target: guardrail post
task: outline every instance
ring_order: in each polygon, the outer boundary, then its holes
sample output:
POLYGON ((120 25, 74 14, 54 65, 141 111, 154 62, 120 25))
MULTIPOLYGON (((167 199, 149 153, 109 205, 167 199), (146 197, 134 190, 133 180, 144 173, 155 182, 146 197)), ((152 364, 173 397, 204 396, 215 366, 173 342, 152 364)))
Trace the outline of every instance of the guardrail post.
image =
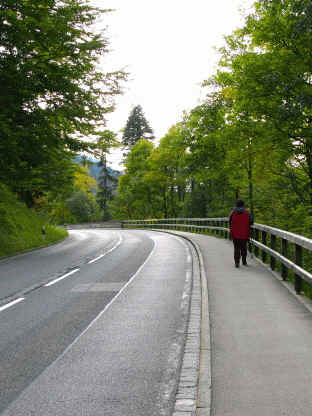
MULTIPOLYGON (((271 233, 270 244, 270 248, 275 251, 276 249, 276 236, 272 234, 271 233)), ((275 271, 276 261, 275 257, 271 255, 270 258, 270 264, 271 270, 275 271)))
MULTIPOLYGON (((266 231, 262 231, 262 244, 266 245, 267 236, 267 232, 266 231)), ((262 260, 265 264, 267 255, 266 253, 263 249, 262 252, 262 260)))
MULTIPOLYGON (((251 254, 252 252, 252 243, 249 238, 248 243, 248 250, 251 254)), ((251 239, 252 239, 254 234, 254 230, 252 228, 250 234, 251 239)))
MULTIPOLYGON (((258 229, 254 229, 254 239, 257 241, 259 241, 259 231, 258 229)), ((255 245, 254 252, 256 257, 260 256, 259 255, 259 247, 255 245)))
MULTIPOLYGON (((297 244, 295 244, 295 261, 296 265, 302 267, 302 247, 297 244)), ((296 274, 295 275, 295 290, 297 294, 300 294, 302 289, 302 281, 301 277, 296 274)))
MULTIPOLYGON (((287 240, 283 238, 282 241, 282 255, 287 258, 288 252, 288 242, 287 240)), ((282 263, 281 266, 281 272, 283 280, 287 280, 288 276, 288 270, 286 266, 282 263)))

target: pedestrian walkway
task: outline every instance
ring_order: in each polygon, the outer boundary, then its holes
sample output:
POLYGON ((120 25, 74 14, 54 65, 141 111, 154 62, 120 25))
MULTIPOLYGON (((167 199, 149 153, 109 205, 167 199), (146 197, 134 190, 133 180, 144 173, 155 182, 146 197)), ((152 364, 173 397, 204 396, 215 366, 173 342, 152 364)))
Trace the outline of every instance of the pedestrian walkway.
POLYGON ((185 233, 176 233, 186 235, 200 246, 208 283, 208 287, 211 333, 212 363, 212 395, 211 416, 312 416, 312 313, 266 268, 255 259, 248 258, 248 266, 234 267, 232 242, 225 240, 197 234, 185 233))

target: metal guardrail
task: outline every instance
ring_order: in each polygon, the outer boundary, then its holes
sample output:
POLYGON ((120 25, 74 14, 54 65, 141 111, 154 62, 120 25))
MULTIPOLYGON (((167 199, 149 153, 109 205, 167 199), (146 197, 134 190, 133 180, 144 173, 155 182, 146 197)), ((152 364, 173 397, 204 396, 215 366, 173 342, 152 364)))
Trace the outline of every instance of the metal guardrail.
POLYGON ((111 221, 107 221, 105 222, 90 223, 74 224, 66 224, 62 227, 64 228, 73 230, 76 229, 94 229, 111 228, 115 229, 116 228, 118 229, 122 227, 122 223, 121 222, 111 221))
MULTIPOLYGON (((294 271, 294 284, 296 293, 300 294, 302 290, 302 279, 312 285, 312 274, 303 268, 303 250, 312 251, 312 240, 296 234, 262 224, 255 223, 252 227, 252 237, 250 240, 249 251, 253 252, 257 257, 261 254, 262 262, 267 262, 267 255, 270 255, 270 266, 272 270, 276 270, 276 260, 281 264, 281 273, 283 280, 287 280, 289 270, 294 271), (292 243, 293 247, 289 247, 292 243)), ((226 216, 225 218, 178 218, 160 219, 134 220, 122 221, 122 228, 169 229, 201 233, 207 231, 213 232, 217 235, 230 239, 229 224, 229 220, 226 216)))

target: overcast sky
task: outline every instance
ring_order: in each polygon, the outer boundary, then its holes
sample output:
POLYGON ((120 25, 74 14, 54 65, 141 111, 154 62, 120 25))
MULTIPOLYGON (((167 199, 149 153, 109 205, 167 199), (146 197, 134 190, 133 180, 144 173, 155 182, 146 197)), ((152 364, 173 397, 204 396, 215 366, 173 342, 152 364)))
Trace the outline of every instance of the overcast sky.
MULTIPOLYGON (((90 0, 93 5, 115 9, 111 14, 106 14, 103 22, 98 24, 98 28, 107 26, 107 34, 110 40, 112 52, 106 56, 103 66, 104 70, 125 68, 130 74, 124 95, 118 99, 116 111, 108 117, 108 127, 116 131, 124 128, 131 109, 140 103, 157 139, 163 137, 171 126, 181 120, 183 111, 192 109, 204 97, 200 87, 201 82, 211 76, 215 71, 218 55, 214 48, 224 45, 223 37, 242 25, 243 21, 240 9, 249 10, 254 0, 95 0, 90 0)), ((109 156, 110 166, 116 169, 120 168, 118 154, 109 156)))

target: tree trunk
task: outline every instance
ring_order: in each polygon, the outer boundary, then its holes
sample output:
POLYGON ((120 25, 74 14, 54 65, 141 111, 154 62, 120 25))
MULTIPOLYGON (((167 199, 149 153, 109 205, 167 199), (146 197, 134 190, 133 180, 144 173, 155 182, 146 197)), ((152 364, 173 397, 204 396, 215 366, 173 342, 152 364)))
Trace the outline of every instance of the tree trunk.
POLYGON ((172 184, 170 188, 171 200, 171 207, 173 216, 175 219, 177 215, 176 213, 175 200, 174 196, 175 198, 175 192, 174 187, 172 184))
POLYGON ((164 217, 167 218, 168 218, 168 211, 167 202, 166 187, 164 187, 163 190, 163 198, 164 206, 163 204, 164 208, 164 217))
MULTIPOLYGON (((312 139, 306 139, 305 146, 305 152, 307 167, 309 179, 309 201, 312 207, 312 139)), ((310 211, 310 215, 312 215, 311 213, 311 209, 310 211)))
POLYGON ((251 148, 252 140, 250 139, 248 147, 248 180, 249 192, 249 196, 250 210, 252 218, 254 217, 254 207, 253 188, 253 164, 251 148))

